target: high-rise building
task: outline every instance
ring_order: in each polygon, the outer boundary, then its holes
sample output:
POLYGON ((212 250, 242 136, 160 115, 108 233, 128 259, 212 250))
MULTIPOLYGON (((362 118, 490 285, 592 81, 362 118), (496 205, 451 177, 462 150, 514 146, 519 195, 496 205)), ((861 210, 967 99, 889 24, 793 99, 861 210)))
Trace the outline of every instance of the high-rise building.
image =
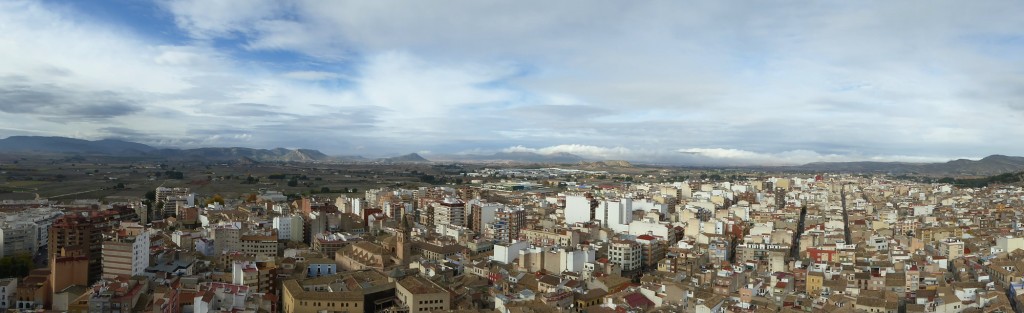
POLYGON ((144 275, 145 269, 149 266, 150 246, 150 241, 149 234, 144 230, 136 234, 131 233, 125 230, 121 230, 114 236, 103 242, 102 251, 103 277, 144 275))
POLYGON ((619 265, 622 271, 631 271, 640 269, 642 262, 642 248, 640 244, 634 241, 622 240, 613 240, 609 246, 608 255, 611 262, 619 265))
POLYGON ((195 206, 195 194, 189 193, 189 188, 181 187, 175 188, 161 187, 157 187, 155 191, 155 201, 163 205, 154 212, 157 216, 157 218, 165 218, 176 214, 178 206, 195 206))
POLYGON ((434 209, 433 212, 434 217, 433 221, 435 225, 466 226, 465 215, 465 203, 458 199, 449 197, 442 201, 431 204, 434 209))
POLYGON ((521 230, 526 227, 526 210, 522 207, 503 207, 498 210, 495 213, 494 223, 499 223, 504 224, 504 233, 496 233, 493 239, 503 243, 509 243, 520 238, 521 230))
POLYGON ((65 215, 57 219, 50 229, 48 249, 53 257, 53 252, 64 250, 80 249, 85 251, 88 259, 88 277, 90 284, 100 279, 103 269, 102 258, 103 234, 111 230, 114 223, 118 222, 116 212, 111 211, 92 212, 65 215))

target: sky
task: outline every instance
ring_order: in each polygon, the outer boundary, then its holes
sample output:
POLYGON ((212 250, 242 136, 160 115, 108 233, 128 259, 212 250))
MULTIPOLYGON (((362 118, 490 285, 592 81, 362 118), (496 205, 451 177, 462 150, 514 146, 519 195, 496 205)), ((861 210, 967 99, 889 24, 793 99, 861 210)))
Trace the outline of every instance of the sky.
POLYGON ((1022 1, 437 1, 345 1, 195 0, 23 1, 0 1, 0 138, 15 135, 62 136, 86 139, 124 139, 162 147, 238 146, 260 148, 314 148, 333 155, 386 156, 417 152, 427 158, 500 152, 571 153, 588 158, 683 164, 773 165, 856 160, 927 162, 1000 154, 1024 156, 1024 18, 1022 1))

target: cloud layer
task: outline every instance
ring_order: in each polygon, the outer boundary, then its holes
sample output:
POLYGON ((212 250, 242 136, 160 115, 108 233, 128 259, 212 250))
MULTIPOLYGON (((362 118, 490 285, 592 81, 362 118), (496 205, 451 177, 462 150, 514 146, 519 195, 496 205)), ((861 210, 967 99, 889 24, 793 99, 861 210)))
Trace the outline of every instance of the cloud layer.
POLYGON ((145 22, 132 18, 140 13, 101 3, 0 2, 0 136, 19 134, 61 135, 88 138, 118 137, 152 144, 198 146, 309 147, 335 154, 386 155, 428 150, 437 153, 520 151, 542 153, 566 152, 593 158, 659 162, 699 162, 778 164, 850 160, 933 160, 1001 154, 1024 155, 1024 148, 1006 142, 1024 134, 1024 33, 1023 4, 1010 0, 968 4, 952 1, 877 3, 756 4, 733 1, 624 3, 599 1, 414 3, 384 0, 371 2, 210 0, 140 2, 145 22))

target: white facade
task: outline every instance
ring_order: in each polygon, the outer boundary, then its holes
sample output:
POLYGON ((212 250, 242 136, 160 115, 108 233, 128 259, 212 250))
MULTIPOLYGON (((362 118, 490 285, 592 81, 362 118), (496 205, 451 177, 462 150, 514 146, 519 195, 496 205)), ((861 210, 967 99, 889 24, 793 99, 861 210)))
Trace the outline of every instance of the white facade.
POLYGON ((660 237, 667 241, 675 239, 674 229, 667 223, 661 223, 647 219, 649 220, 634 221, 629 224, 628 234, 636 236, 650 234, 650 235, 660 237))
POLYGON ((435 203, 431 205, 434 207, 434 225, 445 225, 466 226, 465 221, 465 204, 456 199, 449 198, 444 200, 443 203, 435 203))
POLYGON ((17 278, 8 278, 6 279, 0 279, 0 310, 5 310, 15 307, 16 298, 17 278))
POLYGON ((620 268, 624 271, 631 271, 641 268, 642 248, 639 243, 632 241, 612 241, 608 254, 610 262, 620 265, 620 268))
POLYGON ((0 250, 0 257, 15 255, 21 253, 26 253, 35 254, 40 245, 38 241, 38 224, 27 222, 20 222, 18 223, 9 223, 4 225, 0 225, 0 236, 3 242, 0 246, 2 246, 2 250, 0 250))
POLYGON ((303 220, 301 216, 302 215, 295 214, 291 215, 274 217, 273 221, 273 228, 278 230, 278 239, 282 240, 301 241, 303 237, 303 220))
POLYGON ((503 244, 498 244, 494 245, 494 251, 493 260, 500 263, 505 264, 511 264, 519 255, 519 251, 522 250, 528 249, 530 245, 527 241, 518 241, 513 243, 505 245, 503 244))
POLYGON ((996 240, 996 246, 1004 252, 1009 253, 1019 249, 1024 249, 1024 238, 1004 237, 998 237, 996 240))
POLYGON ((591 221, 590 216, 590 200, 581 195, 566 195, 565 200, 564 219, 567 224, 572 224, 591 221))

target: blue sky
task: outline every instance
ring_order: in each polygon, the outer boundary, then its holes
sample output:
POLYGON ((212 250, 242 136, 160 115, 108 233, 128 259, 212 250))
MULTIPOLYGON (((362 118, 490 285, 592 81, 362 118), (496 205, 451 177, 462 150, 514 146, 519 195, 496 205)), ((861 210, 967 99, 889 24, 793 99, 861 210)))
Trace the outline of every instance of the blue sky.
POLYGON ((0 135, 55 135, 89 139, 117 138, 170 147, 224 146, 312 148, 339 155, 381 156, 420 152, 433 159, 453 154, 481 154, 508 151, 578 154, 587 158, 694 164, 792 164, 821 161, 936 161, 993 154, 1024 155, 1024 147, 1014 143, 1024 132, 1024 17, 1024 4, 1017 1, 967 3, 952 1, 860 2, 774 2, 704 1, 700 2, 532 1, 306 1, 222 0, 158 1, 115 0, 111 1, 6 1, 0 4, 0 135))

